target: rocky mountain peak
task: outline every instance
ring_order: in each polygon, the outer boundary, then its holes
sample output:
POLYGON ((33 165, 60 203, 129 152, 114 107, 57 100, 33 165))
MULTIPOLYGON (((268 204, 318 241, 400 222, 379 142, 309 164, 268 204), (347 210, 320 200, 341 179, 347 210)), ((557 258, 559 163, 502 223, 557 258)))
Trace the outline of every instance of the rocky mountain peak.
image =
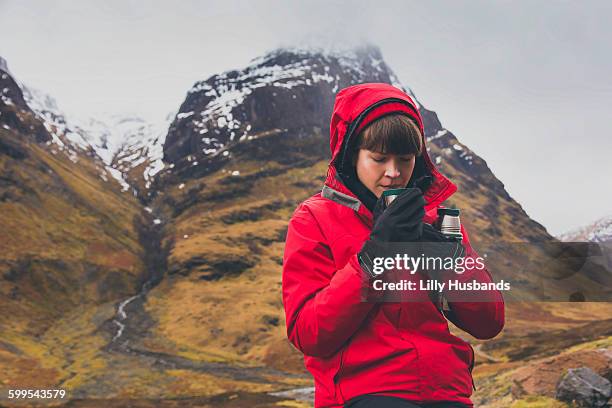
POLYGON ((300 135, 303 128, 311 131, 313 127, 327 128, 335 93, 340 89, 361 82, 384 82, 399 85, 396 77, 384 61, 378 47, 367 46, 347 51, 334 51, 319 49, 281 48, 253 60, 244 69, 228 71, 198 82, 188 91, 187 96, 170 128, 164 150, 164 160, 180 166, 192 163, 200 158, 220 154, 225 148, 241 141, 256 138, 260 133, 276 129, 292 130, 291 134, 300 135), (188 157, 192 158, 188 163, 184 160, 188 157))

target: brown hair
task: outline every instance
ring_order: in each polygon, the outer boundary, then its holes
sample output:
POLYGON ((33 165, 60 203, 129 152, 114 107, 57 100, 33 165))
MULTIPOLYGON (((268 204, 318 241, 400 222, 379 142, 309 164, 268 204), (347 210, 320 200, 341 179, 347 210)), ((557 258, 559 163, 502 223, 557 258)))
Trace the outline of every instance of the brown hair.
POLYGON ((421 153, 422 145, 422 138, 420 130, 415 122, 405 115, 401 114, 392 114, 376 120, 359 133, 355 146, 356 152, 360 149, 366 149, 372 151, 381 153, 402 155, 407 154, 414 154, 418 157, 421 153))

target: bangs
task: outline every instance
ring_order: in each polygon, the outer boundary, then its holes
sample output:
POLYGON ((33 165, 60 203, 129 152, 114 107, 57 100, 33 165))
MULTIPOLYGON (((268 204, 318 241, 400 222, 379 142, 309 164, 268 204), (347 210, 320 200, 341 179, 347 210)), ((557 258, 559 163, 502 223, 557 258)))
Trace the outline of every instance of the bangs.
POLYGON ((399 114, 393 114, 379 119, 367 126, 359 135, 356 149, 366 149, 377 153, 402 155, 413 154, 418 157, 421 153, 422 147, 422 139, 420 131, 418 127, 410 118, 405 115, 399 114))

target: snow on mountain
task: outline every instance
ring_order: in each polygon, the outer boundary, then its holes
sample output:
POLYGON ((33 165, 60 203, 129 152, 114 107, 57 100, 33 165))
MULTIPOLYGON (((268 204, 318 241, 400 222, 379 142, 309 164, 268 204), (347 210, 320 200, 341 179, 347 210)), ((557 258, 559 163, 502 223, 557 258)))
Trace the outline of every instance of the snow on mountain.
POLYGON ((73 162, 78 162, 76 147, 82 150, 88 150, 90 146, 82 134, 67 122, 66 115, 59 109, 55 100, 50 96, 38 90, 19 84, 22 90, 25 101, 30 108, 38 115, 53 138, 52 143, 56 144, 62 152, 65 150, 73 162))
MULTIPOLYGON (((420 110, 426 123, 426 138, 441 149, 430 153, 438 166, 445 161, 458 159, 463 167, 471 167, 470 171, 479 172, 472 166, 484 169, 485 165, 470 149, 458 142, 455 136, 441 125, 435 112, 429 111, 420 103, 411 89, 403 85, 391 69, 384 61, 380 49, 374 46, 365 46, 352 49, 296 48, 281 48, 254 59, 246 66, 240 69, 227 71, 196 83, 187 93, 186 97, 169 129, 164 154, 164 161, 177 165, 179 171, 196 166, 203 166, 205 172, 210 166, 209 160, 216 160, 218 155, 231 155, 231 148, 238 143, 267 135, 271 131, 287 131, 295 135, 301 134, 300 129, 327 128, 335 95, 342 88, 365 82, 380 82, 392 84, 410 95, 420 110)), ((190 173, 197 173, 198 169, 191 169, 190 173)))
POLYGON ((193 166, 187 158, 200 158, 226 154, 228 148, 242 141, 258 138, 261 132, 270 131, 272 123, 276 129, 294 129, 293 134, 300 134, 299 129, 310 129, 314 126, 322 127, 328 121, 335 94, 344 87, 365 82, 380 82, 389 83, 404 89, 390 68, 386 65, 378 48, 374 46, 364 46, 348 50, 309 48, 281 48, 254 59, 245 68, 227 71, 198 82, 187 92, 187 96, 169 130, 164 160, 182 166, 193 166))
POLYGON ((154 123, 149 122, 137 116, 127 115, 105 115, 80 121, 78 127, 87 137, 91 145, 107 166, 124 175, 139 166, 144 165, 142 172, 146 188, 150 187, 153 176, 164 168, 163 157, 163 146, 170 122, 174 117, 174 113, 170 113, 164 119, 154 123))
POLYGON ((603 242, 612 242, 612 216, 607 216, 596 221, 591 224, 565 233, 558 236, 561 241, 571 242, 576 241, 603 242))
POLYGON ((169 124, 174 115, 173 113, 157 123, 150 123, 137 116, 119 115, 102 115, 95 118, 70 118, 59 108, 54 98, 44 93, 20 84, 27 104, 43 121, 53 140, 47 144, 56 144, 58 149, 66 153, 74 163, 78 161, 78 151, 92 152, 99 157, 103 164, 100 177, 106 181, 109 174, 121 184, 123 192, 129 190, 131 184, 127 174, 132 169, 144 164, 142 171, 146 189, 150 186, 151 178, 164 167, 163 160, 163 145, 169 124))

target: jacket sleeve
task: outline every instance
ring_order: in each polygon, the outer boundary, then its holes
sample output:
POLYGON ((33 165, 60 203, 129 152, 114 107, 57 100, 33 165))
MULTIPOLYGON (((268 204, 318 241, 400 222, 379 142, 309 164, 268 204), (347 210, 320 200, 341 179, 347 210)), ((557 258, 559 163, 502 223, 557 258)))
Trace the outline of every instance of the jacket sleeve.
MULTIPOLYGON (((455 325, 478 339, 491 339, 502 331, 505 321, 505 309, 504 302, 501 292, 497 290, 480 290, 476 291, 446 291, 445 294, 451 310, 445 314, 455 325)), ((479 283, 489 283, 493 282, 492 278, 486 267, 480 269, 476 267, 468 268, 461 274, 452 273, 452 277, 447 277, 447 281, 451 279, 461 282, 468 282, 475 281, 479 283)), ((462 225, 463 241, 466 252, 466 257, 475 259, 479 256, 472 248, 466 231, 462 225)))
POLYGON ((283 262, 282 289, 288 339, 305 355, 317 357, 327 357, 337 352, 362 323, 375 303, 362 301, 362 289, 368 283, 367 275, 360 269, 356 254, 352 254, 348 263, 340 269, 336 268, 331 251, 315 218, 303 205, 296 212, 290 221, 288 228, 283 262))

